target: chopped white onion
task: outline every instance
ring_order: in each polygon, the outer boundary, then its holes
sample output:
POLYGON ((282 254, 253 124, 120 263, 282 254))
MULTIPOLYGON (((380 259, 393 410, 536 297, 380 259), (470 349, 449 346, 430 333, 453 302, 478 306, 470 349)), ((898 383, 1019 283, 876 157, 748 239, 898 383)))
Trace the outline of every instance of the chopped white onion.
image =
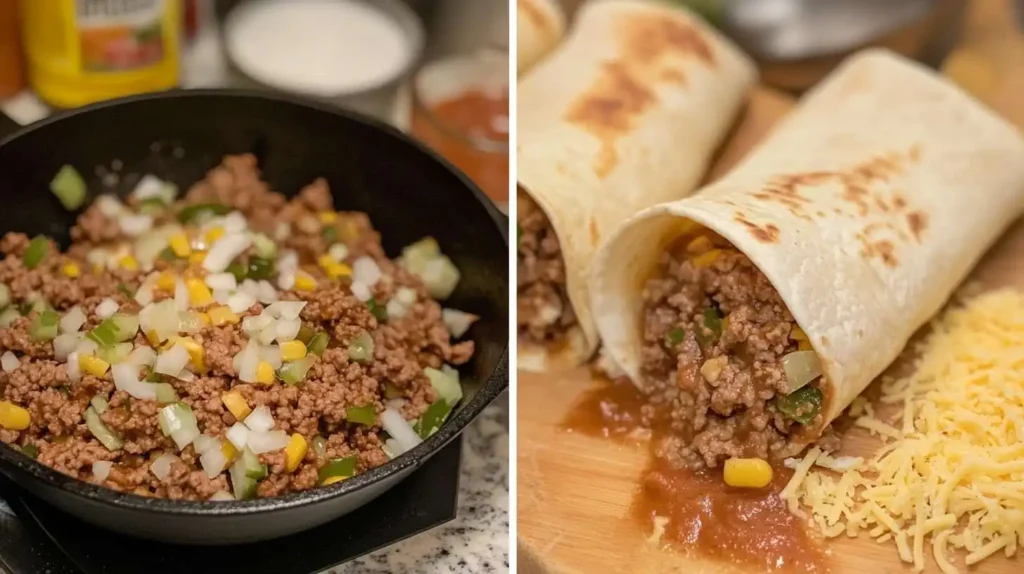
POLYGON ((380 418, 382 426, 395 441, 402 451, 395 454, 401 454, 410 450, 422 442, 422 440, 409 423, 396 411, 386 407, 380 418))
POLYGON ((190 333, 196 333, 202 330, 206 326, 200 314, 194 311, 187 310, 185 311, 180 311, 177 329, 179 332, 190 333))
POLYGON ((76 305, 66 313, 59 321, 59 329, 61 333, 77 333, 86 322, 86 315, 80 306, 76 305))
POLYGON ((240 283, 238 289, 241 291, 253 296, 254 297, 258 297, 259 291, 259 284, 255 280, 247 278, 240 283))
POLYGON ((274 322, 274 318, 267 312, 266 311, 256 316, 251 316, 243 318, 241 325, 243 331, 251 336, 253 333, 257 333, 274 322))
POLYGON ((288 444, 289 440, 288 434, 281 430, 273 430, 269 431, 254 431, 249 433, 247 445, 254 454, 260 454, 278 451, 285 448, 288 444))
POLYGON ((210 272, 221 272, 227 269, 233 260, 251 246, 251 239, 248 235, 241 233, 231 233, 214 242, 210 248, 203 262, 204 269, 210 272))
POLYGON ((227 301, 228 307, 235 313, 243 313, 257 303, 256 298, 252 295, 242 291, 237 291, 229 297, 227 301))
POLYGON ((275 369, 281 368, 282 362, 282 355, 280 347, 275 345, 268 345, 262 347, 260 351, 260 356, 262 360, 267 362, 275 369))
POLYGON ((348 257, 349 251, 346 245, 342 243, 335 243, 328 249, 328 253, 330 257, 336 261, 340 262, 344 260, 348 257))
POLYGON ((144 265, 151 264, 161 253, 168 246, 170 234, 167 229, 177 229, 177 227, 166 226, 145 233, 138 237, 132 246, 133 251, 137 260, 144 265))
POLYGON ((175 307, 177 311, 183 311, 189 309, 189 301, 190 301, 188 289, 184 282, 180 277, 175 281, 174 300, 175 307))
POLYGON ((395 298, 391 298, 386 305, 385 308, 388 318, 392 318, 399 319, 405 316, 408 310, 408 308, 395 298))
POLYGON ((105 481, 109 476, 113 463, 110 461, 95 461, 92 465, 92 470, 94 479, 99 482, 105 481))
POLYGON ((187 350, 182 344, 175 344, 172 348, 160 354, 157 358, 154 369, 157 373, 174 376, 184 369, 190 358, 187 350))
POLYGON ((129 355, 126 360, 126 362, 139 366, 152 366, 156 360, 156 353, 152 348, 145 346, 138 346, 129 355))
POLYGON ((368 287, 372 287, 382 278, 382 272, 377 262, 368 256, 361 256, 355 260, 352 266, 354 283, 363 283, 368 287))
POLYGON ((158 178, 150 174, 145 174, 140 180, 132 192, 133 197, 140 201, 152 198, 162 198, 164 186, 164 182, 158 178))
POLYGON ((292 341, 296 339, 301 328, 301 320, 296 318, 297 319, 279 319, 276 323, 275 337, 277 341, 282 342, 292 341))
POLYGON ((244 449, 246 445, 250 431, 250 429, 241 422, 236 422, 225 434, 226 438, 239 450, 244 449))
POLYGON ((400 287, 395 291, 394 299, 407 306, 411 306, 417 301, 417 295, 414 289, 407 287, 400 287))
POLYGON ((226 305, 229 303, 232 292, 227 290, 217 289, 212 291, 212 296, 215 302, 222 305, 226 305))
POLYGON ((79 341, 79 342, 75 350, 79 355, 90 355, 95 354, 98 348, 98 344, 94 341, 90 339, 84 338, 79 341))
POLYGON ((17 369, 20 365, 19 359, 9 350, 3 353, 0 357, 0 367, 5 373, 10 373, 17 369))
POLYGON ((220 438, 204 434, 200 434, 193 442, 195 452, 199 454, 203 454, 210 450, 215 448, 219 449, 221 445, 220 438))
POLYGON ((80 336, 76 333, 64 333, 56 337, 53 341, 54 356, 59 361, 66 361, 69 355, 77 349, 80 336))
POLYGON ((390 399, 385 402, 385 406, 392 409, 396 411, 400 411, 404 407, 407 402, 407 399, 399 397, 399 398, 390 399))
POLYGON ((125 210, 124 206, 115 196, 108 194, 103 194, 96 198, 94 204, 103 215, 109 218, 113 218, 117 216, 125 210))
POLYGON ((364 302, 368 301, 372 298, 372 294, 369 288, 365 284, 358 282, 353 282, 350 287, 353 294, 359 300, 364 302))
POLYGON ((279 272, 287 271, 291 271, 293 272, 298 269, 298 254, 293 250, 284 250, 280 255, 277 262, 276 267, 279 272))
POLYGON ((108 318, 115 314, 119 309, 119 304, 111 298, 104 298, 97 306, 95 310, 96 315, 104 319, 108 318))
POLYGON ((265 309, 265 313, 275 318, 282 319, 297 319, 301 311, 306 305, 306 301, 279 301, 270 305, 265 309))
POLYGON ((289 290, 293 288, 295 283, 296 276, 294 271, 281 271, 278 276, 277 284, 280 289, 285 290, 289 290))
POLYGON ((219 490, 207 499, 210 501, 231 501, 235 500, 234 496, 228 492, 223 490, 219 490))
POLYGON ((141 310, 139 315, 140 327, 144 333, 154 331, 158 340, 163 341, 176 334, 179 327, 180 316, 176 303, 172 300, 166 299, 156 303, 148 305, 141 310))
POLYGON ((399 446, 396 440, 392 438, 388 438, 382 446, 382 451, 391 459, 393 459, 400 455, 403 451, 399 446))
POLYGON ((237 286, 237 281, 234 275, 230 273, 225 272, 223 273, 216 273, 208 274, 205 278, 206 285, 213 290, 234 290, 237 286))
POLYGON ((138 366, 130 363, 120 363, 112 367, 111 370, 116 388, 124 391, 136 399, 145 400, 156 400, 156 385, 144 381, 140 381, 138 377, 138 366))
POLYGON ((78 359, 78 352, 70 353, 67 358, 66 369, 67 375, 70 382, 77 382, 81 380, 81 372, 78 359))
POLYGON ((260 280, 258 283, 257 297, 260 302, 266 304, 271 304, 279 300, 277 291, 272 284, 265 280, 260 280))
POLYGON ((147 232, 152 229, 153 221, 152 216, 144 214, 138 214, 122 213, 118 218, 118 224, 122 232, 126 235, 132 237, 137 237, 147 232))
POLYGON ((237 362, 235 368, 241 381, 251 383, 256 382, 256 375, 259 359, 259 348, 254 345, 250 345, 241 351, 236 356, 237 362))
POLYGON ((201 434, 196 424, 194 422, 190 425, 187 425, 171 433, 171 436, 180 451, 190 444, 201 434))
POLYGON ((152 273, 145 279, 136 292, 134 298, 140 305, 145 306, 151 304, 153 301, 153 291, 158 279, 158 274, 152 273))
POLYGON ((467 332, 472 324, 480 318, 478 316, 454 309, 444 308, 442 311, 442 318, 444 323, 450 332, 453 338, 460 338, 467 332))
POLYGON ((150 469, 151 471, 159 480, 164 481, 169 475, 172 467, 172 463, 178 458, 170 453, 163 453, 151 464, 150 469))
POLYGON ((264 432, 271 430, 275 424, 271 413, 268 407, 262 405, 257 407, 245 418, 244 423, 251 431, 264 432))
POLYGON ((218 446, 204 452, 200 457, 200 462, 203 469, 209 478, 215 478, 224 471, 228 464, 227 458, 219 446, 218 440, 218 446))
POLYGON ((225 216, 222 222, 222 225, 227 233, 237 233, 245 231, 247 228, 247 221, 244 215, 237 211, 232 211, 225 216))
POLYGON ((258 342, 264 345, 268 345, 274 342, 277 337, 277 321, 272 321, 268 326, 261 330, 256 338, 258 342))
POLYGON ((175 377, 176 378, 183 381, 188 382, 195 381, 196 375, 190 371, 185 369, 178 373, 175 377))

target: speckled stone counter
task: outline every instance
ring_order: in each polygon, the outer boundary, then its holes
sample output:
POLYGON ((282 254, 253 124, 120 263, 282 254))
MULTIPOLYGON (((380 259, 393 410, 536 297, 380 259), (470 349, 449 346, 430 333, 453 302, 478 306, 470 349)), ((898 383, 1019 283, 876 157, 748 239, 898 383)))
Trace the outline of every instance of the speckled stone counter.
POLYGON ((465 431, 457 518, 453 521, 349 563, 326 574, 496 573, 509 571, 509 463, 507 411, 498 406, 491 406, 465 431))

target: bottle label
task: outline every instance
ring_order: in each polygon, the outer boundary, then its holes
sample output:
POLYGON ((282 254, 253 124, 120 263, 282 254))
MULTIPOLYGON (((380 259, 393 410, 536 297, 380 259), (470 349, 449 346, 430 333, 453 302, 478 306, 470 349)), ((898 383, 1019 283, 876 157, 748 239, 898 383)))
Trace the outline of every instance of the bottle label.
POLYGON ((119 71, 139 69, 161 63, 165 57, 166 32, 164 28, 164 0, 76 0, 76 21, 81 59, 81 69, 88 71, 119 71))

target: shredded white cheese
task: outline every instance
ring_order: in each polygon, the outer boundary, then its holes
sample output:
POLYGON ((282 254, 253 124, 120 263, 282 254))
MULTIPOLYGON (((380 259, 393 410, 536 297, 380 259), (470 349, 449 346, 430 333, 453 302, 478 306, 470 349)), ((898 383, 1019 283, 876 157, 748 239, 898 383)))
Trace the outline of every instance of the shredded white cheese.
POLYGON ((824 536, 855 535, 864 530, 879 543, 893 541, 901 560, 923 570, 927 543, 938 568, 946 574, 959 572, 950 551, 963 550, 965 566, 973 565, 1000 551, 1011 558, 1024 532, 1024 293, 1006 289, 990 292, 944 314, 921 347, 922 354, 912 376, 883 382, 881 402, 902 406, 895 421, 880 421, 866 402, 856 403, 856 424, 887 441, 869 461, 855 461, 843 456, 832 460, 813 448, 803 459, 786 462, 796 473, 781 494, 792 510, 805 514, 824 536))

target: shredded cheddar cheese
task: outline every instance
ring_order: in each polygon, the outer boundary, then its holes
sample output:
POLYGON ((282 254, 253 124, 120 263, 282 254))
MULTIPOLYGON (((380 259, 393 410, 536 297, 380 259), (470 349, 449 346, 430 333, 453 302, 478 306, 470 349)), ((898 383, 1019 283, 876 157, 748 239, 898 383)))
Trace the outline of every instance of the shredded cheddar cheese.
POLYGON ((865 401, 855 403, 856 424, 884 440, 872 459, 832 458, 813 448, 802 459, 786 461, 796 471, 781 495, 791 509, 808 519, 826 537, 856 536, 863 531, 879 543, 893 542, 901 559, 921 572, 928 552, 944 574, 959 572, 952 550, 964 551, 963 566, 974 565, 999 551, 1012 558, 1024 534, 1024 293, 1006 289, 984 294, 948 312, 934 324, 933 332, 922 344, 914 373, 902 379, 883 381, 881 403, 898 406, 895 421, 881 421, 865 401))

